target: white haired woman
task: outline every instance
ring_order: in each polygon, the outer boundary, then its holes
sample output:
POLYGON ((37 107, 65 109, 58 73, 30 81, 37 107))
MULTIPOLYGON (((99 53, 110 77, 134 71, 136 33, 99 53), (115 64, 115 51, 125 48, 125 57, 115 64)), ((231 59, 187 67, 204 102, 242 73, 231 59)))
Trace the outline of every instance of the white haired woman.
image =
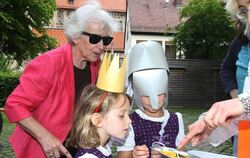
MULTIPOLYGON (((249 13, 250 8, 249 1, 247 0, 228 0, 226 4, 226 8, 228 12, 232 15, 236 22, 237 35, 236 37, 230 45, 228 53, 224 59, 221 68, 221 77, 224 88, 226 92, 231 98, 237 98, 239 93, 240 95, 243 91, 245 77, 247 76, 248 69, 248 65, 250 58, 250 52, 249 54, 250 49, 249 45, 250 35, 250 15, 250 11, 249 13)), ((237 143, 238 138, 236 135, 233 140, 234 148, 234 156, 237 156, 237 143)))
POLYGON ((73 157, 63 145, 63 143, 66 139, 71 127, 71 122, 75 104, 83 87, 90 83, 95 84, 98 70, 100 57, 106 46, 110 44, 113 38, 112 31, 116 30, 117 23, 107 12, 102 9, 98 2, 89 1, 74 11, 65 24, 64 31, 69 43, 47 52, 32 60, 27 66, 20 78, 20 83, 10 95, 6 102, 6 114, 10 122, 17 123, 14 131, 10 139, 14 151, 17 158, 43 158, 47 157, 51 158, 55 157, 57 158, 64 154, 68 158, 73 157))
MULTIPOLYGON (((227 0, 226 7, 227 11, 232 15, 236 22, 236 26, 238 34, 231 44, 227 55, 224 59, 222 64, 221 71, 221 76, 224 86, 225 90, 228 94, 233 99, 225 101, 215 103, 208 112, 203 119, 197 121, 189 126, 189 132, 186 137, 182 142, 179 147, 180 149, 184 147, 187 143, 191 141, 195 146, 203 140, 207 138, 216 127, 225 125, 227 121, 235 117, 243 115, 250 112, 250 82, 249 77, 247 77, 250 72, 249 64, 250 56, 250 49, 249 45, 250 35, 250 0, 227 0)), ((234 140, 234 156, 237 156, 237 136, 234 140)))

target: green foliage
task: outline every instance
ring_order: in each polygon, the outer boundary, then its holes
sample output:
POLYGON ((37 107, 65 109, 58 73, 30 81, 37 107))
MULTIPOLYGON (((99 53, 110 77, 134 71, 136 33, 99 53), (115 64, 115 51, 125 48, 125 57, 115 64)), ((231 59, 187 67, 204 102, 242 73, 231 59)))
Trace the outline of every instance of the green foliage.
POLYGON ((9 71, 10 64, 11 58, 1 53, 0 54, 0 71, 5 72, 9 71))
POLYGON ((6 99, 11 92, 12 92, 19 82, 18 77, 19 79, 20 73, 8 72, 0 72, 0 93, 1 91, 0 96, 0 107, 4 106, 5 104, 6 99))
POLYGON ((56 43, 55 39, 52 38, 47 35, 46 32, 45 26, 48 26, 55 10, 56 10, 56 5, 55 0, 4 0, 0 0, 0 51, 8 56, 12 55, 16 61, 20 64, 24 60, 28 58, 32 58, 43 52, 54 47, 56 43))
POLYGON ((233 23, 229 16, 224 8, 224 4, 219 0, 190 0, 188 5, 181 10, 180 16, 182 20, 177 29, 177 33, 175 37, 174 42, 176 46, 176 51, 184 53, 185 58, 190 59, 220 59, 224 57, 230 43, 235 35, 235 31, 234 28, 233 23))

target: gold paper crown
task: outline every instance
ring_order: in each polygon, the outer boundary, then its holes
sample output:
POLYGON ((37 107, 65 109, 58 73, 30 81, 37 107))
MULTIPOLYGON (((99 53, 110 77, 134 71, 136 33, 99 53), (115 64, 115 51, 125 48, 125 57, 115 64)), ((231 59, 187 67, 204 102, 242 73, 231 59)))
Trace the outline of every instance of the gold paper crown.
POLYGON ((119 65, 119 55, 117 54, 115 54, 111 62, 111 54, 107 55, 109 54, 105 53, 103 58, 102 63, 100 68, 96 86, 101 89, 106 91, 111 92, 122 93, 124 89, 125 80, 126 72, 126 57, 123 58, 122 66, 120 68, 119 65))

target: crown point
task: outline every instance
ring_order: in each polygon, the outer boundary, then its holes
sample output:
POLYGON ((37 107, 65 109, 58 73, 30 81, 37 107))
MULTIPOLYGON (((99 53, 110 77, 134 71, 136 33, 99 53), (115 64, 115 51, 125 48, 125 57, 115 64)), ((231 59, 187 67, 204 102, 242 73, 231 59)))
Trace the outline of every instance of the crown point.
POLYGON ((111 62, 111 54, 105 53, 103 58, 101 66, 99 72, 99 74, 96 86, 101 89, 111 92, 113 92, 122 93, 124 89, 125 78, 126 72, 126 57, 124 56, 122 64, 122 66, 119 65, 120 58, 119 54, 115 53, 111 62))

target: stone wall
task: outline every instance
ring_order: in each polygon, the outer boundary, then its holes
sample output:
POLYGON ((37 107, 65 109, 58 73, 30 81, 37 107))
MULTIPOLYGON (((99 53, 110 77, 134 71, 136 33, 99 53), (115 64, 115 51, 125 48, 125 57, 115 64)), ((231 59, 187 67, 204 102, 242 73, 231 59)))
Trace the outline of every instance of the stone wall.
POLYGON ((223 87, 220 78, 220 73, 219 75, 221 61, 209 60, 186 59, 184 60, 168 59, 167 58, 171 74, 170 76, 169 89, 169 106, 211 106, 213 102, 219 101, 225 99, 225 95, 223 87))

